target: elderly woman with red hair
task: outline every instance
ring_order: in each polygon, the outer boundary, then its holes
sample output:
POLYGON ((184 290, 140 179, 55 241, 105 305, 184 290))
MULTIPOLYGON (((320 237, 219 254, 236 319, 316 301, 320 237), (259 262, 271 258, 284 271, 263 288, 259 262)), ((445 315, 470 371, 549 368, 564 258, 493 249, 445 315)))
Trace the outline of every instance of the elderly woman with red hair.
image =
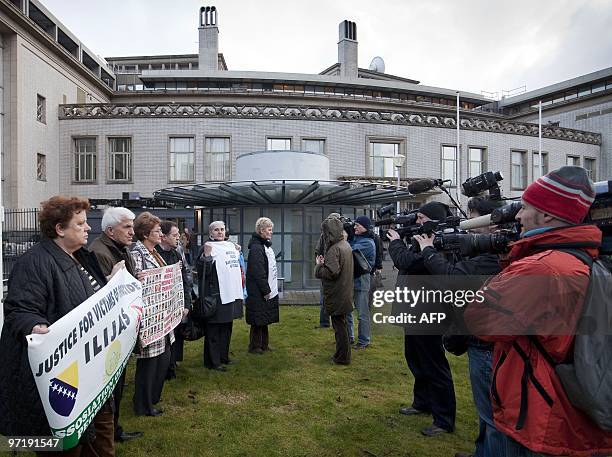
MULTIPOLYGON (((86 212, 90 206, 87 199, 75 197, 55 196, 42 203, 39 219, 43 239, 17 260, 11 272, 8 293, 4 304, 5 318, 0 341, 0 435, 8 436, 51 436, 51 431, 35 383, 28 359, 27 335, 35 333, 43 334, 50 331, 46 328, 76 308, 107 283, 107 279, 102 272, 95 256, 85 248, 90 227, 87 223, 86 212)), ((81 454, 107 456, 114 456, 114 429, 112 408, 108 400, 102 407, 77 447, 63 452, 63 455, 77 456, 81 454)), ((120 262, 112 271, 111 275, 124 265, 120 262)))

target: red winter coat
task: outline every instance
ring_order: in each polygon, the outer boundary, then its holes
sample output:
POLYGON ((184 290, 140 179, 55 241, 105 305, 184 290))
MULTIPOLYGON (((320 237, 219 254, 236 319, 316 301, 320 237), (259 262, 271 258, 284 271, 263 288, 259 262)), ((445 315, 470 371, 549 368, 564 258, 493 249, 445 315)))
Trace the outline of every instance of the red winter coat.
MULTIPOLYGON (((571 405, 553 368, 525 335, 535 333, 538 340, 557 363, 573 359, 573 331, 581 313, 588 284, 588 267, 573 255, 555 250, 545 250, 544 245, 574 244, 580 243, 585 246, 600 246, 602 235, 598 227, 582 225, 555 229, 520 240, 513 245, 508 259, 510 264, 483 288, 485 300, 482 304, 474 303, 466 309, 465 318, 470 330, 484 340, 495 342, 493 363, 494 371, 491 390, 495 424, 498 429, 532 451, 555 455, 587 456, 612 453, 612 433, 602 431, 582 412, 571 405), (522 421, 520 417, 522 392, 522 380, 526 365, 523 357, 528 358, 534 370, 524 385, 527 395, 526 412, 522 421)), ((598 247, 583 247, 594 259, 598 254, 598 247)))

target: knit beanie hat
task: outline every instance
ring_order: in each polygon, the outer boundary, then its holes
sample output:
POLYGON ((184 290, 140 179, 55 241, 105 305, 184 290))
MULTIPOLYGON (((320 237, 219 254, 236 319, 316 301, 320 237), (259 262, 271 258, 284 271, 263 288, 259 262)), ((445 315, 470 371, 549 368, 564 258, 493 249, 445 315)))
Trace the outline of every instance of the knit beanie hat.
POLYGON ((569 223, 578 224, 582 222, 587 214, 595 196, 594 186, 584 168, 575 166, 565 166, 541 177, 527 187, 522 196, 523 200, 540 211, 569 223))
POLYGON ((416 212, 421 213, 433 220, 442 221, 446 219, 446 217, 450 216, 450 212, 447 205, 440 202, 434 202, 430 202, 420 207, 416 212))
POLYGON ((367 216, 363 215, 358 217, 355 220, 355 222, 360 224, 361 225, 365 228, 369 230, 373 227, 372 226, 370 219, 367 216))

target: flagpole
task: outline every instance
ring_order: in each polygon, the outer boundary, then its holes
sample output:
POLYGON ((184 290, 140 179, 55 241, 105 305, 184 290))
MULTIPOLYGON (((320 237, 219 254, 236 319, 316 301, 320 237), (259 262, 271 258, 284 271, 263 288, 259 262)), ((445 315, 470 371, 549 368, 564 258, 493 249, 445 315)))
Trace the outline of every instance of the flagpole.
MULTIPOLYGON (((538 106, 539 116, 538 129, 539 144, 538 165, 539 175, 542 176, 543 174, 542 163, 543 165, 542 150, 542 102, 540 99, 538 106)), ((534 179, 535 181, 535 176, 534 179)))
POLYGON ((461 180, 460 173, 461 169, 460 162, 460 93, 458 90, 456 93, 456 149, 456 176, 457 182, 455 183, 456 189, 456 197, 458 203, 461 204, 460 195, 459 189, 461 180))

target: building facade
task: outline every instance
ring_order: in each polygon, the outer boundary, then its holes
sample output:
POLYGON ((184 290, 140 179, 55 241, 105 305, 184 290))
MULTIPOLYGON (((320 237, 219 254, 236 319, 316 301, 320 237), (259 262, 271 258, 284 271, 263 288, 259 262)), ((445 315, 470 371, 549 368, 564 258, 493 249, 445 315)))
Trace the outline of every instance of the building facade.
MULTIPOLYGON (((8 208, 35 207, 51 194, 64 193, 104 201, 122 200, 125 195, 145 197, 163 196, 166 203, 203 207, 194 216, 200 232, 214 219, 226 219, 240 244, 246 243, 257 215, 269 215, 278 221, 281 272, 295 288, 314 287, 312 246, 321 220, 328 211, 340 210, 353 216, 371 212, 388 194, 390 202, 401 195, 388 193, 400 174, 401 186, 420 178, 450 179, 452 191, 463 180, 489 170, 503 172, 502 190, 506 196, 518 196, 531 181, 550 170, 571 162, 592 168, 596 180, 610 175, 612 72, 606 70, 591 81, 589 96, 583 95, 582 80, 554 90, 568 92, 575 87, 576 99, 546 107, 543 131, 542 164, 540 168, 538 130, 532 104, 542 93, 527 94, 495 103, 481 95, 427 86, 416 80, 384 73, 384 63, 377 57, 369 69, 359 68, 357 24, 347 21, 339 23, 338 61, 317 74, 241 71, 229 70, 219 47, 221 38, 216 7, 202 7, 199 11, 199 45, 197 54, 97 58, 36 0, 0 0, 0 29, 2 40, 2 202, 8 208), (348 181, 368 182, 382 193, 359 202, 352 200, 266 200, 259 206, 230 192, 235 181, 251 181, 259 189, 256 175, 236 168, 240 158, 261 151, 302 151, 326 156, 324 175, 339 186, 348 181), (210 198, 190 201, 182 197, 206 188, 210 198), (404 166, 394 167, 393 157, 405 155, 404 166), (457 99, 459 103, 460 141, 457 149, 457 99)), ((418 206, 425 198, 446 199, 445 195, 421 195, 408 198, 404 191, 404 207, 418 206)), ((287 168, 308 168, 308 155, 297 155, 287 168)), ((269 159, 262 159, 261 168, 274 168, 269 159)))

